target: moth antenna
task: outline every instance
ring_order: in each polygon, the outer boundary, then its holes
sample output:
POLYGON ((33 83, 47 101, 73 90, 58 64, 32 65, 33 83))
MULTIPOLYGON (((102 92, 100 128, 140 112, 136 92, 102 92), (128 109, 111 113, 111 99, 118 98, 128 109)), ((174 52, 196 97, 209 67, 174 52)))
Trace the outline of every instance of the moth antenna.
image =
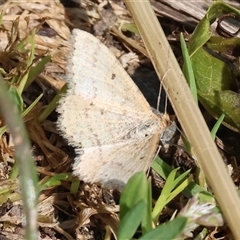
POLYGON ((157 111, 159 112, 160 107, 160 103, 162 90, 162 79, 160 82, 159 92, 157 100, 157 111))
MULTIPOLYGON (((163 86, 163 81, 165 81, 167 77, 167 75, 170 70, 170 67, 164 74, 160 82, 159 92, 157 102, 157 111, 159 111, 160 107, 160 103, 162 90, 163 86)), ((165 115, 167 111, 166 112, 167 108, 167 94, 166 92, 165 102, 164 113, 165 115)))

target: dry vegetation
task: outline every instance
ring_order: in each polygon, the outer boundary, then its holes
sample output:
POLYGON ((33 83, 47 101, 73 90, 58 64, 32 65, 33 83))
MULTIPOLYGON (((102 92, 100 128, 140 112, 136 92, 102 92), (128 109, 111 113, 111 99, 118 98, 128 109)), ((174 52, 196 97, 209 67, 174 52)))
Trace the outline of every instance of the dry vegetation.
MULTIPOLYGON (((44 96, 25 118, 27 128, 32 144, 32 150, 41 182, 56 174, 71 172, 71 166, 74 156, 74 152, 58 134, 55 124, 57 114, 53 112, 47 119, 40 123, 38 117, 65 83, 64 76, 69 47, 70 30, 74 28, 79 28, 91 32, 106 43, 121 61, 131 75, 132 73, 140 88, 144 90, 147 99, 154 106, 159 89, 156 77, 148 59, 146 51, 139 38, 128 32, 126 37, 117 28, 122 26, 127 27, 125 23, 131 23, 130 15, 121 1, 112 1, 110 6, 107 2, 81 1, 81 5, 76 2, 65 1, 65 5, 57 1, 26 1, 9 1, 1 5, 1 10, 4 14, 1 26, 0 37, 1 58, 0 63, 2 68, 8 73, 6 78, 10 79, 23 71, 20 63, 25 61, 28 55, 14 51, 14 45, 26 38, 32 29, 38 29, 35 36, 36 46, 36 61, 46 55, 51 55, 52 59, 46 66, 44 70, 26 90, 23 95, 24 102, 28 105, 33 101, 43 92, 44 96), (149 83, 144 82, 147 76, 153 76, 149 83), (136 72, 135 71, 139 66, 144 66, 136 72)), ((103 239, 106 233, 110 233, 112 229, 116 230, 118 222, 119 200, 119 193, 102 189, 98 186, 81 183, 76 194, 71 193, 72 178, 67 180, 61 181, 61 185, 48 188, 42 191, 39 198, 39 214, 38 218, 39 230, 39 239, 103 239)), ((8 181, 14 160, 14 148, 8 134, 4 134, 0 141, 0 182, 1 188, 11 188, 11 192, 8 196, 8 201, 5 196, 0 197, 0 239, 23 239, 22 204, 20 200, 18 182, 15 178, 8 181)), ((173 41, 173 48, 177 56, 180 57, 179 44, 175 42, 177 34, 184 26, 170 19, 162 18, 163 25, 166 29, 166 32, 173 41)), ((231 141, 236 142, 236 135, 227 133, 228 140, 218 141, 222 143, 224 157, 227 163, 231 157, 240 155, 231 147, 231 141)), ((187 201, 182 195, 173 201, 164 212, 161 220, 169 219, 175 209, 180 209, 187 201)), ((222 229, 209 229, 209 239, 218 239, 217 235, 228 240, 229 231, 225 225, 222 229)), ((194 163, 189 157, 178 152, 174 156, 175 164, 189 168, 189 160, 194 167, 194 163)), ((154 179, 154 195, 159 194, 161 187, 161 179, 154 179)), ((237 166, 234 170, 235 181, 238 185, 238 175, 237 166)), ((227 130, 223 129, 224 136, 227 130)))

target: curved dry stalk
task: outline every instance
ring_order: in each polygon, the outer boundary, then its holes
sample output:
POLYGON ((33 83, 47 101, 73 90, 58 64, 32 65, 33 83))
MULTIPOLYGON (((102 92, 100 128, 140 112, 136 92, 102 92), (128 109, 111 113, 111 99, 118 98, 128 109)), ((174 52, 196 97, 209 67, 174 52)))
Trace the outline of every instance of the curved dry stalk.
POLYGON ((200 111, 192 96, 183 74, 173 53, 162 29, 156 17, 148 0, 138 1, 125 0, 126 5, 130 11, 148 52, 157 73, 160 79, 167 72, 166 76, 164 78, 163 84, 177 116, 186 135, 192 146, 202 168, 213 190, 219 204, 236 239, 240 239, 240 233, 238 224, 240 220, 240 201, 233 183, 228 173, 209 131, 200 111))

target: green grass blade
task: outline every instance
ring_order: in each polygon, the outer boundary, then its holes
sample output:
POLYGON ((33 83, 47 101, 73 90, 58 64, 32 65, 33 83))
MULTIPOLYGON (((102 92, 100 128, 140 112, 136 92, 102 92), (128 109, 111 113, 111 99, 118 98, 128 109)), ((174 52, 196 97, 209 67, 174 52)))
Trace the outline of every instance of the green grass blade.
POLYGON ((185 41, 183 37, 183 35, 181 32, 180 36, 180 40, 183 57, 184 61, 183 72, 185 77, 188 82, 191 92, 197 104, 198 100, 197 91, 196 83, 194 75, 194 71, 193 70, 192 65, 188 51, 185 41))
POLYGON ((33 159, 31 153, 30 142, 22 119, 17 108, 9 95, 3 80, 0 76, 0 106, 1 112, 8 126, 10 132, 13 138, 14 143, 15 147, 15 158, 17 161, 20 174, 20 182, 23 204, 24 211, 26 218, 25 239, 29 239, 33 240, 37 239, 37 203, 39 191, 38 185, 38 181, 35 167, 33 159))
POLYGON ((211 131, 211 134, 214 140, 216 138, 216 134, 222 123, 224 119, 225 115, 226 114, 222 114, 218 119, 211 131))

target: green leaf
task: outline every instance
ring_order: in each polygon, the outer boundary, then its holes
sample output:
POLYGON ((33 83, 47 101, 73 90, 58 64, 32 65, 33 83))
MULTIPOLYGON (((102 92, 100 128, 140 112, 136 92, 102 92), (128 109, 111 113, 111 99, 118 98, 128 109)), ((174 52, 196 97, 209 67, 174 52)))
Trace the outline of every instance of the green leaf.
POLYGON ((10 86, 9 91, 8 89, 9 95, 12 99, 14 103, 15 106, 17 106, 19 112, 22 113, 24 105, 22 97, 20 96, 16 87, 12 86, 10 86))
POLYGON ((150 178, 148 181, 148 190, 147 203, 146 207, 147 205, 146 213, 143 217, 142 222, 142 233, 144 234, 152 230, 152 188, 150 178))
POLYGON ((54 98, 47 106, 38 118, 38 122, 40 123, 44 123, 43 122, 56 108, 58 102, 61 97, 61 95, 66 93, 67 89, 67 84, 65 84, 60 90, 54 98))
POLYGON ((116 239, 123 240, 127 240, 132 238, 141 222, 143 217, 146 213, 146 202, 142 200, 141 200, 127 212, 121 220, 119 226, 118 234, 118 238, 116 239))
POLYGON ((158 219, 162 211, 162 210, 166 205, 168 203, 174 198, 182 191, 183 191, 186 186, 187 188, 187 186, 191 180, 191 178, 187 179, 187 176, 190 171, 190 170, 182 174, 177 177, 177 170, 179 169, 173 169, 168 176, 166 180, 166 182, 159 197, 156 202, 155 206, 152 213, 152 218, 155 224, 158 222, 158 219))
POLYGON ((36 99, 25 109, 21 115, 23 117, 27 115, 36 105, 40 100, 42 98, 43 94, 40 94, 37 99, 36 99))
POLYGON ((128 31, 139 35, 138 29, 137 29, 135 24, 133 23, 124 23, 120 25, 121 30, 124 31, 128 31))
POLYGON ((194 70, 198 92, 202 97, 207 97, 212 98, 210 97, 214 96, 216 91, 221 91, 225 90, 230 89, 233 79, 231 69, 227 64, 219 59, 214 57, 206 51, 203 49, 199 49, 191 59, 192 61, 192 65, 194 70))
MULTIPOLYGON (((183 194, 187 197, 190 198, 197 194, 198 192, 199 196, 199 197, 202 201, 207 202, 215 201, 212 195, 203 188, 194 182, 192 182, 183 190, 183 194)), ((166 163, 161 159, 160 158, 156 158, 152 164, 152 167, 162 178, 167 179, 168 176, 173 169, 173 168, 166 163)))
POLYGON ((41 191, 47 189, 47 188, 61 185, 61 181, 64 180, 66 180, 68 178, 68 174, 62 173, 61 174, 57 174, 47 179, 43 182, 40 185, 40 187, 41 191))
POLYGON ((148 195, 148 184, 147 180, 146 175, 144 172, 140 172, 135 174, 130 178, 123 191, 120 200, 120 221, 121 221, 131 208, 135 206, 139 201, 143 200, 147 203, 148 195))
MULTIPOLYGON (((225 41, 221 38, 212 37, 211 25, 218 17, 218 19, 225 14, 235 14, 236 18, 240 18, 240 11, 221 1, 215 1, 210 7, 204 18, 200 21, 193 34, 189 42, 188 49, 196 82, 198 94, 198 98, 202 104, 213 117, 218 118, 223 114, 225 114, 223 124, 235 131, 240 132, 240 108, 238 107, 240 102, 240 97, 238 93, 231 91, 231 88, 233 84, 234 74, 229 64, 221 58, 214 54, 213 50, 217 50, 221 52, 227 52, 228 48, 233 42, 233 40, 227 40, 225 41)), ((235 46, 239 47, 240 41, 234 41, 235 46)), ((233 45, 229 49, 233 49, 233 45)))
POLYGON ((130 239, 136 231, 141 222, 142 228, 142 232, 145 233, 152 229, 151 212, 152 208, 151 200, 152 202, 151 189, 151 183, 147 181, 146 173, 140 172, 135 174, 130 178, 123 191, 120 200, 120 214, 119 212, 120 219, 119 230, 118 234, 119 238, 117 239, 130 239))
POLYGON ((211 131, 212 138, 215 139, 216 138, 216 134, 225 117, 225 114, 222 114, 218 120, 213 127, 211 131))
POLYGON ((1 112, 7 124, 13 139, 15 146, 15 158, 18 162, 18 164, 20 179, 21 194, 23 202, 24 211, 25 219, 25 239, 37 239, 37 203, 39 191, 38 180, 34 162, 32 158, 31 153, 30 141, 28 137, 26 129, 21 117, 17 110, 18 110, 6 87, 4 80, 0 76, 0 104, 1 112))
MULTIPOLYGON (((23 117, 27 115, 34 107, 40 100, 43 95, 44 94, 40 94, 37 99, 34 100, 34 102, 32 102, 30 106, 26 108, 22 113, 21 111, 21 117, 23 117)), ((5 126, 1 127, 0 130, 0 136, 6 132, 7 128, 6 124, 5 126)), ((19 95, 16 95, 17 91, 16 92, 15 94, 14 92, 14 96, 17 96, 19 97, 19 101, 23 100, 22 99, 19 95)), ((13 176, 19 173, 13 171, 13 176)), ((14 101, 16 104, 17 105, 18 103, 14 101)))
POLYGON ((36 66, 32 66, 29 71, 28 78, 28 80, 25 86, 26 89, 34 80, 43 70, 47 63, 51 60, 51 56, 46 56, 42 58, 41 61, 36 64, 36 66))
POLYGON ((80 184, 80 180, 76 178, 73 178, 71 182, 71 186, 70 191, 71 194, 77 194, 80 184))
POLYGON ((163 224, 159 226, 150 232, 139 238, 139 240, 160 239, 169 240, 176 239, 176 238, 184 229, 187 223, 187 218, 181 217, 179 217, 165 224, 163 224))
POLYGON ((197 93, 197 89, 194 74, 191 61, 190 58, 185 41, 183 37, 183 36, 182 32, 180 35, 180 39, 181 47, 183 55, 184 63, 183 72, 185 77, 188 82, 188 84, 190 88, 192 94, 196 102, 198 102, 197 93))

